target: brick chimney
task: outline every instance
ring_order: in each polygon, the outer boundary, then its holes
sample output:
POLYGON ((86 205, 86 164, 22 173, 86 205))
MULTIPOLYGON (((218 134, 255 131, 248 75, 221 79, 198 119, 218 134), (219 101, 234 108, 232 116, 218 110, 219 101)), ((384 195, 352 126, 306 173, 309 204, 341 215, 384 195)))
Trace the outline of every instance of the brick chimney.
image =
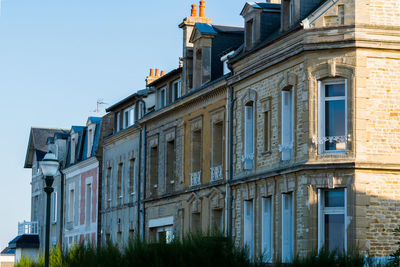
POLYGON ((183 46, 182 69, 183 67, 182 73, 183 77, 182 82, 182 91, 186 92, 192 87, 193 65, 193 44, 189 40, 193 30, 195 23, 205 23, 212 24, 212 20, 205 17, 205 4, 204 0, 201 0, 199 8, 200 8, 199 17, 197 14, 196 6, 194 3, 191 7, 191 16, 184 18, 183 22, 179 26, 183 31, 183 46))
POLYGON ((154 73, 154 69, 151 68, 150 71, 149 76, 147 76, 145 80, 146 82, 146 87, 151 83, 155 81, 156 80, 161 77, 159 74, 159 69, 155 69, 155 71, 154 73))

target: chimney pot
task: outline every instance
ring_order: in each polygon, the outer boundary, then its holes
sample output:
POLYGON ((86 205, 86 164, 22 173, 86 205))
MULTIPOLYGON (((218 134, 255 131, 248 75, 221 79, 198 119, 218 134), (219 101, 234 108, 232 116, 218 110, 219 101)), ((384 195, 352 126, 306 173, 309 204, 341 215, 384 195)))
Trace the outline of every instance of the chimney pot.
POLYGON ((155 69, 155 76, 159 76, 159 69, 155 69))
POLYGON ((191 16, 193 17, 197 17, 197 8, 196 4, 192 4, 191 7, 192 7, 191 12, 191 16))
POLYGON ((149 74, 150 77, 154 76, 154 69, 151 68, 150 71, 150 76, 149 74))
POLYGON ((164 76, 165 74, 165 73, 162 69, 160 76, 164 76))
POLYGON ((199 17, 205 17, 205 2, 204 0, 200 0, 199 11, 199 17))

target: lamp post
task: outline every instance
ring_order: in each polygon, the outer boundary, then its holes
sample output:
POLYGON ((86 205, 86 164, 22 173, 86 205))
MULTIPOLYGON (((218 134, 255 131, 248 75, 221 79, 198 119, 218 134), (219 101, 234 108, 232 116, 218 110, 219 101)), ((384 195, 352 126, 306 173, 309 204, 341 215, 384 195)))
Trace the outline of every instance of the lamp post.
POLYGON ((44 191, 47 195, 46 204, 46 220, 45 241, 45 267, 49 267, 49 246, 50 224, 50 200, 53 189, 52 185, 59 166, 59 163, 54 153, 48 152, 40 163, 40 167, 42 171, 44 178, 45 184, 44 191))

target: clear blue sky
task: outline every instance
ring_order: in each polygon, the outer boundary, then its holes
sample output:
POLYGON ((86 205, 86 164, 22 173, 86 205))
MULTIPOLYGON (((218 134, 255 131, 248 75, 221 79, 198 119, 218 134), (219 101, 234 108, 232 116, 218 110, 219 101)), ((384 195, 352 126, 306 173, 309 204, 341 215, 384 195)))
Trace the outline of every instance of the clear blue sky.
MULTIPOLYGON (((146 85, 143 81, 151 68, 159 68, 168 71, 177 67, 182 47, 182 33, 178 26, 182 19, 190 14, 190 5, 199 1, 177 0, 162 0, 144 1, 122 0, 1 0, 0 29, 0 99, 2 114, 1 118, 0 147, 0 251, 17 235, 17 221, 30 220, 30 171, 23 168, 30 126, 69 128, 73 125, 84 125, 87 118, 95 108, 97 99, 102 99, 111 105, 146 85)), ((242 19, 239 14, 246 1, 216 0, 207 0, 206 5, 206 16, 212 18, 214 23, 230 25, 242 25, 242 19)))

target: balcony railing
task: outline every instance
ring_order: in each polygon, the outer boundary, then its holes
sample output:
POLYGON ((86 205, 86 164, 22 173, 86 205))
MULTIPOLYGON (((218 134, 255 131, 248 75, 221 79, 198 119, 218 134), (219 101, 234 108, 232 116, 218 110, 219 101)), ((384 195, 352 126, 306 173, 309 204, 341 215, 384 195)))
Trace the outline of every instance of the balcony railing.
POLYGON ((200 185, 201 183, 201 171, 197 171, 199 172, 194 172, 190 173, 190 185, 193 186, 200 185))
POLYGON ((222 165, 218 165, 220 166, 211 167, 210 169, 211 175, 211 182, 217 181, 223 179, 222 169, 222 165))
POLYGON ((31 235, 35 235, 39 234, 39 227, 38 222, 34 221, 35 222, 30 222, 24 221, 20 223, 18 223, 18 235, 28 234, 31 235))

